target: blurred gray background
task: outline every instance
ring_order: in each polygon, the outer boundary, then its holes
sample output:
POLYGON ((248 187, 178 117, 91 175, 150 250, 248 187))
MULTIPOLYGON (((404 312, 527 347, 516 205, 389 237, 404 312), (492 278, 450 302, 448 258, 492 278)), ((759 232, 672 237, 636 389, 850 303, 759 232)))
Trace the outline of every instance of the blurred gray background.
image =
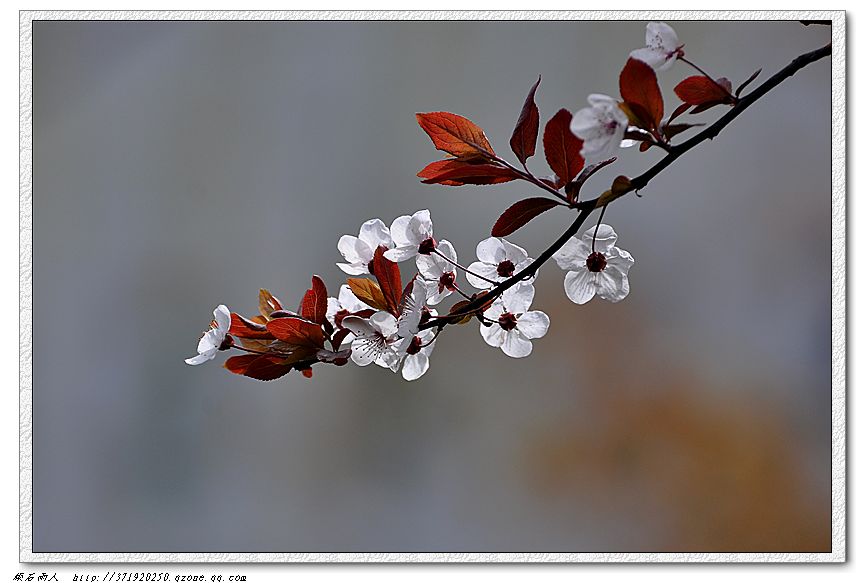
MULTIPOLYGON (((617 95, 617 78, 630 50, 643 44, 645 22, 45 22, 34 23, 34 551, 827 551, 830 544, 830 67, 824 60, 785 82, 725 130, 661 174, 641 194, 613 205, 606 216, 636 260, 627 301, 575 306, 562 293, 563 273, 553 263, 540 273, 534 307, 551 315, 551 330, 528 359, 515 360, 484 344, 475 324, 447 330, 438 342, 430 372, 414 384, 377 367, 317 367, 312 381, 295 373, 269 384, 231 375, 217 361, 196 368, 184 365, 218 302, 252 315, 262 286, 294 307, 316 272, 335 293, 345 276, 335 267, 338 236, 356 233, 361 221, 431 209, 437 236, 450 239, 466 264, 502 209, 533 191, 525 185, 453 188, 421 185, 414 173, 439 156, 414 120, 414 112, 448 110, 480 124, 502 155, 526 93, 539 73, 544 77, 537 96, 543 123, 559 108, 579 109, 592 91, 617 95)), ((797 55, 829 42, 829 28, 781 22, 673 22, 690 60, 737 83, 762 66, 764 79, 797 55)), ((537 255, 572 219, 564 211, 550 212, 510 238, 537 255)), ((596 195, 619 173, 635 176, 660 156, 633 150, 585 189, 596 195)), ((680 63, 660 77, 670 112, 678 103, 671 88, 692 71, 680 63)), ((548 174, 540 153, 529 167, 548 174)))

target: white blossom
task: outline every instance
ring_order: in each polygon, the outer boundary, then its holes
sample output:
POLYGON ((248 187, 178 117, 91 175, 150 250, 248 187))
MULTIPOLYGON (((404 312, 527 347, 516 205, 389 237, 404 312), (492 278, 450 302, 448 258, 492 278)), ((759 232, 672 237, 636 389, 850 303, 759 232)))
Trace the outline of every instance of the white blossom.
POLYGON ((342 321, 342 326, 350 331, 355 337, 352 342, 351 351, 351 359, 360 366, 366 366, 373 362, 383 367, 392 368, 397 362, 394 351, 390 350, 390 346, 397 341, 397 319, 391 314, 385 311, 378 311, 366 319, 356 316, 346 316, 342 321))
POLYGON ((362 224, 358 236, 344 235, 339 239, 337 247, 347 263, 337 263, 338 267, 344 272, 350 275, 358 275, 370 273, 369 266, 379 245, 389 249, 394 246, 389 229, 381 220, 376 218, 367 221, 362 224))
POLYGON ((539 338, 545 335, 550 325, 549 317, 541 311, 528 311, 534 296, 534 287, 529 283, 521 282, 505 291, 484 313, 484 317, 494 322, 490 325, 481 324, 480 331, 485 342, 491 346, 500 348, 508 356, 518 358, 528 356, 532 351, 531 339, 539 338))
POLYGON ((578 304, 584 304, 596 295, 611 302, 619 302, 629 294, 628 271, 634 263, 633 257, 626 251, 615 246, 617 235, 610 225, 602 224, 584 231, 581 239, 573 237, 553 256, 560 267, 567 271, 564 282, 565 291, 569 299, 578 304), (592 249, 592 241, 597 229, 593 253, 592 249))
POLYGON ((417 255, 416 263, 419 274, 425 281, 425 287, 427 294, 426 301, 431 305, 436 305, 455 290, 456 270, 457 254, 451 243, 445 239, 438 244, 437 254, 417 255))
POLYGON ((433 227, 429 210, 420 210, 410 216, 406 215, 396 218, 391 226, 390 231, 395 247, 385 252, 384 256, 391 261, 400 262, 414 257, 419 254, 429 254, 437 245, 433 236, 433 227))
POLYGON ((619 102, 610 96, 599 94, 591 94, 587 99, 590 106, 579 110, 573 115, 570 126, 571 132, 583 141, 581 155, 588 164, 599 162, 614 156, 621 144, 628 126, 628 118, 624 111, 619 107, 619 102))
POLYGON ((646 47, 634 50, 630 53, 631 57, 644 62, 659 72, 666 71, 673 66, 678 56, 682 54, 682 46, 674 29, 665 23, 657 22, 649 22, 646 28, 646 47))
POLYGON ((524 249, 503 239, 495 237, 490 237, 479 242, 476 249, 476 253, 479 260, 469 265, 466 277, 470 284, 479 289, 489 289, 493 287, 495 282, 501 282, 509 278, 527 266, 532 261, 524 249))
POLYGON ((213 312, 214 319, 210 328, 204 333, 199 342, 197 349, 198 355, 185 359, 185 362, 190 365, 198 365, 213 359, 225 340, 231 324, 231 317, 229 309, 224 305, 219 305, 213 312))

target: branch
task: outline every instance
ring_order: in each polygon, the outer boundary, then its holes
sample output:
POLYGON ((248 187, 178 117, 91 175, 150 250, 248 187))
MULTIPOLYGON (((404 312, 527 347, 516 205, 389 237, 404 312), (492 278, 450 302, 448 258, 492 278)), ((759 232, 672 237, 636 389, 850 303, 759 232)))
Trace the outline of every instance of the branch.
POLYGON ((631 180, 628 188, 605 198, 603 205, 599 205, 601 197, 579 203, 577 207, 580 212, 574 221, 560 237, 525 268, 508 279, 500 283, 483 296, 470 301, 457 312, 432 319, 420 326, 420 330, 436 327, 441 329, 453 321, 457 321, 481 309, 503 293, 524 279, 534 276, 543 264, 547 262, 572 236, 576 235, 589 216, 595 210, 630 192, 642 189, 656 176, 681 156, 706 140, 714 138, 731 122, 755 102, 784 81, 808 65, 831 55, 831 43, 819 49, 801 55, 738 101, 727 113, 702 131, 681 144, 672 147, 666 156, 642 174, 631 180))

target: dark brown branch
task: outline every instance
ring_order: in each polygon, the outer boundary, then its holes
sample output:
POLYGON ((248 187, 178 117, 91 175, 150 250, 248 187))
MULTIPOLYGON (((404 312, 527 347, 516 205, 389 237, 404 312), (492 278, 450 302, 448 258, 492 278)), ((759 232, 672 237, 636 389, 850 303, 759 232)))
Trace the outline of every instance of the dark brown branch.
MULTIPOLYGON (((702 131, 681 144, 672 147, 666 156, 642 174, 631 180, 629 188, 623 190, 614 197, 608 196, 603 202, 605 206, 614 200, 630 192, 642 189, 656 176, 681 156, 706 140, 713 139, 731 122, 755 102, 781 83, 808 65, 831 55, 831 43, 820 49, 801 55, 738 101, 727 113, 702 131)), ((600 197, 577 204, 579 213, 575 220, 561 236, 524 269, 491 289, 488 294, 471 301, 455 314, 434 319, 422 325, 421 329, 436 327, 442 328, 452 321, 456 321, 476 312, 522 280, 535 275, 542 265, 548 261, 572 236, 576 235, 590 214, 599 207, 600 197)))

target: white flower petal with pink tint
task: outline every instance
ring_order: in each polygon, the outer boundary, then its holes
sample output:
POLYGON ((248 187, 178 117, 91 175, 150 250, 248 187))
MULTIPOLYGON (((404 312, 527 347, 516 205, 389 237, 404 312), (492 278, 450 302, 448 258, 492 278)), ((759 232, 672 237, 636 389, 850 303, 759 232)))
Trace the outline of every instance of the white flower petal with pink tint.
POLYGON ((534 287, 528 283, 520 283, 505 291, 500 298, 496 299, 483 316, 493 321, 491 325, 480 324, 480 332, 485 342, 491 346, 501 348, 506 355, 515 358, 521 358, 529 355, 532 350, 531 339, 543 337, 547 333, 550 323, 548 316, 540 311, 528 311, 534 295, 534 287))
POLYGON ((351 358, 357 365, 366 366, 374 361, 381 366, 390 366, 387 354, 389 345, 396 340, 397 321, 393 315, 383 311, 378 311, 367 319, 356 316, 346 316, 342 322, 343 327, 349 330, 355 337, 352 343, 352 351, 351 358))
POLYGON ((613 157, 617 152, 621 144, 628 125, 628 117, 619 106, 619 102, 613 98, 606 95, 592 94, 587 99, 590 106, 579 110, 572 117, 570 128, 571 132, 583 141, 581 153, 587 164, 593 164, 613 157))
POLYGON ((659 72, 665 71, 671 68, 682 51, 682 46, 674 29, 665 23, 657 22, 649 22, 646 28, 646 47, 634 50, 630 53, 631 57, 644 62, 659 72))
POLYGON ((369 265, 373 258, 376 250, 380 245, 390 250, 394 245, 389 230, 380 219, 370 219, 361 226, 358 236, 344 235, 339 239, 337 247, 347 263, 337 263, 338 267, 344 272, 350 275, 359 275, 369 273, 369 265))
POLYGON ((584 304, 591 300, 595 295, 611 302, 619 302, 629 294, 628 271, 634 263, 633 257, 626 251, 615 246, 617 235, 610 225, 602 224, 586 230, 580 239, 572 237, 553 257, 559 266, 567 272, 564 282, 564 288, 569 299, 577 304, 584 304), (594 269, 589 268, 589 258, 592 254, 592 237, 595 236, 594 251, 602 257, 591 262, 594 269))
POLYGON ((391 226, 390 231, 395 247, 385 252, 385 257, 391 261, 398 262, 406 260, 418 255, 418 249, 422 243, 428 242, 435 247, 435 242, 433 238, 433 227, 429 210, 419 210, 410 217, 406 215, 396 218, 391 226))
POLYGON ((479 260, 469 265, 466 277, 470 284, 478 289, 489 289, 493 287, 495 282, 502 282, 529 265, 532 261, 524 249, 503 239, 495 237, 490 237, 478 243, 476 253, 479 260))
POLYGON ((213 359, 223 343, 230 328, 231 322, 231 315, 229 309, 224 305, 219 305, 213 312, 214 319, 210 329, 205 332, 199 341, 197 349, 198 355, 184 360, 188 365, 198 365, 213 359))

